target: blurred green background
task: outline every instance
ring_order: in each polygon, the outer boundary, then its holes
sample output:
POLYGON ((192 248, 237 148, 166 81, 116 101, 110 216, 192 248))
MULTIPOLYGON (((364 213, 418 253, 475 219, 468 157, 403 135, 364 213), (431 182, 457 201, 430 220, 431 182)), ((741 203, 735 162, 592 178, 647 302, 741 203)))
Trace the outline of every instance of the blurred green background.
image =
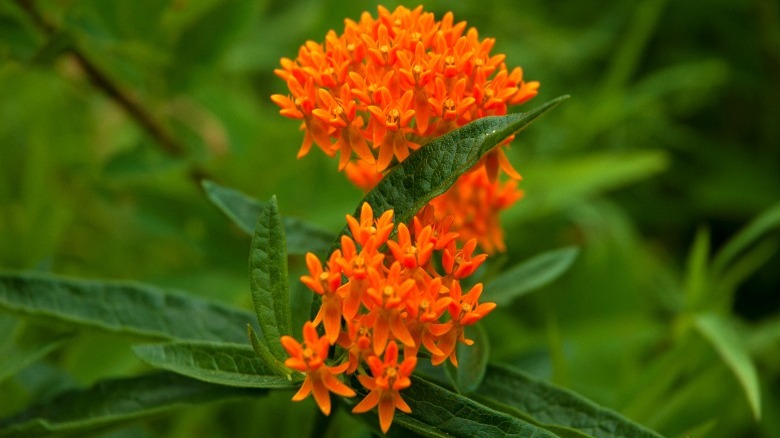
MULTIPOLYGON (((561 2, 484 0, 477 2, 424 2, 438 18, 448 10, 497 41, 493 53, 506 53, 508 67, 522 66, 527 80, 541 81, 540 94, 525 109, 566 93, 573 97, 516 138, 509 156, 524 178, 525 198, 504 215, 509 252, 492 260, 494 267, 509 266, 542 251, 574 243, 582 248, 578 261, 563 279, 487 317, 494 361, 512 364, 574 390, 668 436, 780 436, 780 233, 766 233, 737 260, 728 284, 711 281, 706 261, 745 225, 780 199, 780 6, 775 0, 561 2), (697 311, 716 314, 738 333, 758 370, 763 416, 756 422, 739 382, 716 350, 690 324, 697 311)), ((336 232, 363 195, 336 172, 336 163, 315 150, 301 161, 294 158, 302 139, 297 122, 279 116, 268 96, 287 90, 273 72, 281 57, 294 57, 305 40, 323 41, 327 29, 343 30, 343 18, 357 19, 364 9, 376 15, 375 1, 52 0, 0 2, 0 270, 42 270, 75 277, 139 280, 250 308, 246 262, 249 240, 206 200, 196 180, 205 177, 265 200, 276 193, 282 213, 317 222, 336 232)), ((261 436, 271 430, 281 436, 300 436, 314 429, 314 403, 287 403, 292 394, 283 392, 256 401, 188 408, 152 421, 139 423, 109 436, 261 436)), ((104 377, 133 374, 145 369, 121 340, 85 331, 39 363, 0 384, 0 416, 5 416, 59 388, 86 385, 104 377)), ((58 335, 63 329, 0 313, 0 326, 6 329, 5 348, 58 335)), ((333 437, 365 433, 359 421, 339 414, 327 432, 333 437)), ((291 260, 295 272, 302 260, 291 260)))

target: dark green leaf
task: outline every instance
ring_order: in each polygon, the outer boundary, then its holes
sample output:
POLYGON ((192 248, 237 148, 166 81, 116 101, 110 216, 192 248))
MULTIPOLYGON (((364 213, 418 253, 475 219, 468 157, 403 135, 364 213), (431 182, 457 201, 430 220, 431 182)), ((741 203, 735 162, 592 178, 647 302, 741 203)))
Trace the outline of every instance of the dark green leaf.
POLYGON ((293 386, 289 380, 279 375, 261 359, 257 355, 249 345, 243 344, 210 343, 198 342, 180 342, 178 343, 142 345, 132 347, 137 356, 152 366, 170 371, 206 382, 236 387, 255 388, 292 388, 293 386))
POLYGON ((362 202, 368 202, 373 208, 374 214, 378 215, 387 210, 394 209, 395 223, 406 223, 433 198, 444 193, 448 188, 454 184, 458 177, 474 166, 480 159, 509 136, 523 130, 534 120, 569 97, 561 96, 529 112, 512 114, 504 116, 484 117, 443 135, 417 150, 385 176, 374 189, 363 198, 354 215, 358 218, 362 202))
POLYGON ((757 372, 753 363, 741 338, 728 321, 714 314, 704 314, 696 317, 696 327, 705 338, 712 344, 728 367, 733 372, 743 389, 756 421, 761 418, 761 396, 757 372))
POLYGON ((32 407, 18 414, 0 421, 0 437, 35 437, 67 432, 74 433, 87 431, 161 413, 182 406, 216 401, 240 397, 249 397, 261 395, 266 391, 246 388, 235 388, 201 382, 171 373, 164 372, 136 377, 103 381, 88 389, 83 389, 67 391, 46 402, 32 407))
POLYGON ((252 318, 252 313, 193 297, 177 294, 155 287, 136 283, 75 280, 51 276, 26 274, 0 274, 0 307, 23 314, 50 318, 77 325, 129 335, 171 340, 193 340, 239 342, 245 342, 245 326, 252 318))
POLYGON ((425 436, 442 436, 465 437, 490 436, 555 437, 555 434, 510 415, 494 410, 466 397, 454 393, 418 377, 413 377, 411 386, 400 393, 402 397, 412 409, 411 415, 397 412, 392 427, 401 426, 425 436))
POLYGON ((493 280, 486 286, 483 297, 484 301, 492 301, 499 305, 507 305, 520 296, 538 289, 552 282, 568 270, 578 255, 579 249, 575 247, 565 247, 540 254, 509 269, 493 280))
MULTIPOLYGON (((265 204, 237 190, 221 186, 211 181, 205 180, 202 184, 210 201, 216 206, 243 231, 250 235, 253 233, 259 217, 265 207, 265 204)), ((307 252, 324 253, 329 247, 333 238, 333 233, 323 230, 317 226, 296 218, 286 217, 283 220, 286 232, 288 253, 299 255, 307 252)))
POLYGON ((273 196, 259 217, 252 240, 249 264, 250 268, 250 281, 254 306, 265 344, 276 359, 284 360, 287 356, 280 342, 281 335, 291 335, 291 322, 289 296, 288 274, 285 233, 277 207, 276 198, 273 196))
POLYGON ((609 409, 601 407, 573 392, 552 385, 509 367, 489 365, 482 384, 476 394, 488 404, 496 403, 513 408, 532 417, 541 424, 560 426, 576 429, 596 437, 650 437, 657 438, 661 436, 609 409))
POLYGON ((485 375, 490 351, 489 339, 484 329, 479 325, 474 325, 466 328, 466 334, 469 338, 474 340, 474 344, 470 346, 460 343, 457 344, 457 355, 459 364, 456 375, 456 386, 461 393, 468 394, 474 391, 480 386, 485 375))

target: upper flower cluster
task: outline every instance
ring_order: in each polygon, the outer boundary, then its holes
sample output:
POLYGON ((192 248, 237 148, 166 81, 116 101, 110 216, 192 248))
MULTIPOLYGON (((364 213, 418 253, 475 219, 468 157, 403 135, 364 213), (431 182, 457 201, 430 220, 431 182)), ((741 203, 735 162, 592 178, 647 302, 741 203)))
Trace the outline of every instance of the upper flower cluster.
POLYGON ((322 305, 313 322, 306 323, 304 330, 304 346, 286 335, 281 342, 290 355, 286 366, 306 373, 306 379, 293 400, 304 398, 311 392, 323 412, 328 414, 330 410, 328 391, 344 396, 354 396, 354 392, 334 376, 343 373, 358 373, 358 380, 370 392, 352 411, 364 412, 378 405, 380 427, 387 432, 396 408, 406 412, 411 410, 398 392, 411 384, 410 375, 416 366, 418 353, 422 347, 429 353, 433 364, 437 365, 448 359, 457 366, 456 342, 473 343, 464 337, 464 328, 475 323, 495 308, 495 303, 478 303, 483 284, 478 283, 464 292, 460 280, 473 274, 486 258, 486 254, 474 254, 477 243, 473 238, 460 248, 456 242, 457 235, 449 230, 454 218, 437 219, 430 206, 415 217, 411 227, 398 223, 396 237, 390 238, 394 227, 392 209, 375 218, 370 205, 364 202, 359 218, 346 216, 352 237, 342 236, 340 248, 334 251, 324 264, 311 252, 306 257, 309 274, 300 278, 303 283, 322 298, 322 305), (339 346, 342 352, 335 366, 324 365, 330 344, 339 346), (321 338, 314 327, 322 324, 325 334, 321 338), (400 349, 404 359, 399 361, 400 349))
MULTIPOLYGON (((355 185, 367 191, 379 182, 390 165, 404 160, 412 151, 436 137, 478 118, 506 114, 508 105, 520 104, 537 95, 538 82, 524 82, 522 68, 506 69, 504 54, 490 54, 496 40, 489 38, 480 39, 476 28, 466 29, 466 22, 455 23, 451 12, 438 21, 420 6, 412 10, 400 6, 392 12, 380 6, 376 20, 366 11, 358 21, 346 19, 344 33, 328 32, 324 44, 310 41, 301 47, 295 60, 284 58, 275 73, 287 82, 290 95, 272 95, 282 115, 301 120, 305 135, 298 156, 307 155, 313 143, 331 157, 339 152, 339 167, 355 185)), ((514 183, 503 183, 496 178, 500 167, 512 180, 520 178, 500 147, 487 155, 472 171, 485 170, 489 183, 473 186, 472 181, 482 181, 481 177, 463 177, 439 202, 455 209, 448 210, 460 218, 454 226, 463 238, 475 237, 485 251, 502 250, 504 246, 498 214, 522 196, 514 183), (502 193, 504 202, 493 203, 474 208, 467 207, 484 197, 483 193, 502 193)))
POLYGON ((380 6, 377 20, 365 11, 358 22, 346 19, 344 33, 328 32, 324 44, 309 41, 301 47, 295 60, 284 58, 275 73, 287 82, 291 96, 275 95, 271 99, 280 106, 282 115, 302 120, 306 133, 299 157, 305 155, 314 143, 330 156, 340 151, 339 170, 344 169, 353 159, 353 165, 374 167, 376 175, 385 170, 394 160, 402 161, 425 141, 480 117, 506 114, 507 105, 523 103, 537 94, 538 82, 524 82, 522 69, 518 67, 510 71, 504 65, 505 54, 490 55, 495 40, 491 38, 480 39, 475 28, 466 29, 466 22, 454 23, 452 12, 445 14, 441 21, 435 21, 433 13, 423 12, 421 6, 411 10, 400 6, 392 12, 380 6))

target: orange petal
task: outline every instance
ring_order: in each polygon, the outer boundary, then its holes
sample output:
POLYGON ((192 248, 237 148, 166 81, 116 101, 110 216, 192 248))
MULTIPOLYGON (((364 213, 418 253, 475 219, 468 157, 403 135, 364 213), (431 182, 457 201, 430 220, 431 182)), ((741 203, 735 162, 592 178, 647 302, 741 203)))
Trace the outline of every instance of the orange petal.
POLYGON ((325 416, 329 415, 331 408, 331 402, 329 393, 327 388, 322 380, 317 380, 312 383, 312 391, 316 402, 325 416))
POLYGON ((394 392, 385 391, 380 398, 378 406, 380 427, 383 433, 387 433, 393 420, 395 408, 395 403, 394 392))
POLYGON ((352 397, 356 395, 354 391, 331 374, 326 374, 324 379, 324 383, 328 390, 336 394, 346 397, 352 397))
POLYGON ((405 401, 401 398, 400 393, 396 392, 395 393, 395 406, 400 410, 406 413, 411 413, 411 409, 405 401))
POLYGON ((371 391, 365 398, 352 409, 352 413, 362 413, 367 411, 371 409, 378 404, 379 398, 378 391, 371 391))
POLYGON ((298 392, 293 396, 292 401, 300 401, 308 396, 312 389, 312 384, 311 379, 307 374, 307 376, 298 392))

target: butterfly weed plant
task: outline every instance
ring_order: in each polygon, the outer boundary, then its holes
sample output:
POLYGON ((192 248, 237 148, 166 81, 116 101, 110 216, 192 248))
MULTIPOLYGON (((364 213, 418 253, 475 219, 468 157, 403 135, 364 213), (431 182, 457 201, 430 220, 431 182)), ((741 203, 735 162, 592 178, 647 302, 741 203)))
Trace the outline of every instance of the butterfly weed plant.
MULTIPOLYGON (((86 281, 31 274, 0 275, 0 301, 5 309, 72 326, 127 335, 139 341, 132 351, 158 372, 97 382, 92 388, 64 391, 0 421, 0 436, 40 436, 88 431, 155 414, 178 405, 242 397, 262 397, 270 391, 290 391, 295 402, 311 398, 325 417, 338 409, 354 413, 378 434, 396 433, 429 436, 601 436, 654 437, 658 434, 578 395, 513 368, 488 363, 489 338, 479 324, 516 296, 553 280, 570 266, 577 254, 576 248, 556 249, 513 267, 486 283, 485 266, 506 248, 500 213, 521 200, 520 175, 505 154, 513 138, 537 118, 566 99, 566 95, 521 112, 507 112, 535 97, 540 82, 526 80, 522 68, 509 66, 505 55, 492 53, 494 43, 448 13, 439 19, 422 8, 379 9, 345 21, 343 32, 329 31, 322 42, 306 41, 295 58, 284 58, 276 72, 288 89, 271 97, 283 116, 298 120, 304 136, 297 157, 305 156, 314 148, 336 160, 334 167, 366 194, 353 212, 346 212, 343 230, 335 237, 311 223, 281 216, 275 197, 265 203, 207 180, 202 184, 209 199, 242 229, 252 235, 249 266, 254 313, 142 284, 86 281), (303 255, 307 271, 299 280, 313 296, 309 322, 293 327, 287 255, 303 255)), ((60 345, 60 339, 23 359, 29 363, 60 345)))

